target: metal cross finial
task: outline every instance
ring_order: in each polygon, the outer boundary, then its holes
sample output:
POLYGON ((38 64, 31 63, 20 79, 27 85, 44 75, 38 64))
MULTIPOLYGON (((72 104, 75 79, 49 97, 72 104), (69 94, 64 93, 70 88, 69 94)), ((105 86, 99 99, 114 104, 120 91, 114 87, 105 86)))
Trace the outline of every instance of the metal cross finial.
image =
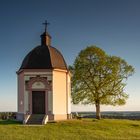
POLYGON ((47 21, 46 19, 44 23, 41 24, 45 25, 45 33, 47 30, 47 26, 51 23, 47 22, 47 21))

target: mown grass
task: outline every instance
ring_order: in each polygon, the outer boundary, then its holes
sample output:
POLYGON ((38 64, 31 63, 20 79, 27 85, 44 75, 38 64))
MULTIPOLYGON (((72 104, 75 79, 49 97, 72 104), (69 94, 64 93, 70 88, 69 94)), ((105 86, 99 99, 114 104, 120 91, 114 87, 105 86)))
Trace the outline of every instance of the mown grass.
POLYGON ((64 121, 53 123, 49 123, 43 126, 26 126, 21 124, 17 122, 9 121, 0 121, 0 140, 140 140, 140 121, 124 120, 102 119, 104 120, 88 119, 84 119, 80 120, 72 120, 64 121))

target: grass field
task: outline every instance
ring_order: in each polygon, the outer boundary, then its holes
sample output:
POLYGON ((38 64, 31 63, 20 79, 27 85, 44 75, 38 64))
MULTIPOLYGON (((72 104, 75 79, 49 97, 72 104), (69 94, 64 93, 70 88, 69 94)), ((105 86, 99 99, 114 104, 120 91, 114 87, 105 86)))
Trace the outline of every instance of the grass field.
POLYGON ((88 119, 85 119, 81 120, 72 120, 64 121, 53 123, 49 123, 43 126, 26 126, 19 123, 17 123, 13 121, 0 121, 0 140, 140 140, 140 121, 124 120, 102 119, 104 120, 88 119))

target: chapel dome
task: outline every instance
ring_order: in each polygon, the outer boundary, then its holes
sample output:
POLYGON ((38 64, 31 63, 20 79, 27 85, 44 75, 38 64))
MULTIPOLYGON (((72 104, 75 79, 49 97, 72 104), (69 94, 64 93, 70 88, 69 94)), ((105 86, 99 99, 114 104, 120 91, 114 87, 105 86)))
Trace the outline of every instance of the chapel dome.
POLYGON ((41 36, 41 45, 36 47, 31 51, 28 53, 24 59, 20 68, 20 70, 23 69, 54 69, 54 68, 58 69, 67 70, 67 66, 65 61, 62 55, 56 48, 52 47, 50 43, 51 43, 51 36, 46 32, 44 32, 41 36))

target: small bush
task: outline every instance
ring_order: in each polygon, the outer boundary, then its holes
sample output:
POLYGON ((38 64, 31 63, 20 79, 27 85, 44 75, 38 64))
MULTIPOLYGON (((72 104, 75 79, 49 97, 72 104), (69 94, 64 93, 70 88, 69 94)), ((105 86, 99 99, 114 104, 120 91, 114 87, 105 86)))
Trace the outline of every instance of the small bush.
POLYGON ((0 119, 4 120, 11 119, 16 119, 16 113, 14 112, 1 112, 0 115, 0 119))

